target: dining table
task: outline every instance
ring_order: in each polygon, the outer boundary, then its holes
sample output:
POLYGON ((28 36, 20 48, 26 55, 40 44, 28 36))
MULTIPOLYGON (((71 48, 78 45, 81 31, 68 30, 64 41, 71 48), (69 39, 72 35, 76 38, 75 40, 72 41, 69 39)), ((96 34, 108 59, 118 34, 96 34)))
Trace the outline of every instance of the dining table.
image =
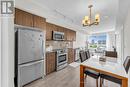
POLYGON ((104 58, 107 60, 103 62, 104 61, 100 61, 101 56, 93 56, 91 57, 85 61, 80 64, 80 87, 84 87, 85 80, 84 77, 84 71, 88 69, 89 70, 93 70, 100 73, 101 74, 103 74, 111 76, 119 79, 123 81, 122 82, 121 87, 128 87, 128 74, 126 72, 122 62, 121 63, 121 58, 107 57, 105 56, 104 58))

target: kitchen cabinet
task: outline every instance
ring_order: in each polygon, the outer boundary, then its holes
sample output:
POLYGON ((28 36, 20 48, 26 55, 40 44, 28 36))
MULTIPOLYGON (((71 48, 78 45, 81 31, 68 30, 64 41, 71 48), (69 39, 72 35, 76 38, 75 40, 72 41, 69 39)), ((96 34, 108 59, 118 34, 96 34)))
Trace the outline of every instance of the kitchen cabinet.
POLYGON ((76 32, 72 30, 67 29, 66 32, 68 33, 66 34, 67 36, 66 35, 67 41, 75 41, 76 39, 76 32))
POLYGON ((67 41, 71 41, 71 33, 69 29, 66 30, 67 34, 66 33, 67 37, 66 35, 67 41))
POLYGON ((72 33, 71 32, 72 36, 72 41, 76 41, 76 31, 71 31, 72 33))
POLYGON ((50 23, 46 23, 46 40, 49 40, 47 41, 52 40, 54 39, 52 39, 53 37, 53 31, 64 32, 64 37, 65 41, 75 41, 76 39, 76 32, 67 28, 66 28, 56 25, 50 23))
POLYGON ((53 32, 56 28, 55 25, 54 25, 50 23, 46 23, 46 40, 52 40, 53 38, 53 32))
POLYGON ((67 40, 67 28, 64 28, 63 30, 64 34, 64 38, 66 42, 67 40))
POLYGON ((47 75, 55 71, 56 71, 56 52, 49 52, 47 53, 46 54, 46 73, 47 75))
POLYGON ((56 26, 58 27, 57 31, 60 32, 64 32, 64 28, 60 26, 56 26))
POLYGON ((46 28, 46 19, 39 16, 34 15, 33 18, 33 27, 39 28, 43 30, 47 29, 46 28))
POLYGON ((66 28, 56 25, 50 23, 46 23, 46 40, 49 40, 47 41, 52 40, 54 39, 52 39, 53 37, 53 31, 64 32, 64 39, 67 41, 75 41, 76 39, 76 32, 72 30, 70 30, 66 28))
POLYGON ((14 20, 15 24, 26 26, 38 28, 42 30, 46 30, 46 19, 42 17, 35 15, 29 13, 16 8, 15 9, 15 19, 14 20))
POLYGON ((72 48, 68 48, 68 62, 69 64, 75 61, 75 50, 72 48))
POLYGON ((29 13, 16 8, 15 9, 15 19, 14 20, 15 24, 26 26, 33 27, 33 15, 29 13))
POLYGON ((53 37, 53 31, 64 32, 65 35, 64 36, 65 41, 75 41, 76 39, 76 32, 67 28, 66 28, 56 25, 49 23, 46 22, 46 19, 36 15, 34 15, 25 11, 23 11, 19 9, 15 8, 15 19, 14 20, 15 24, 26 26, 39 28, 46 31, 46 40, 49 40, 47 41, 52 40, 54 39, 52 39, 53 37))

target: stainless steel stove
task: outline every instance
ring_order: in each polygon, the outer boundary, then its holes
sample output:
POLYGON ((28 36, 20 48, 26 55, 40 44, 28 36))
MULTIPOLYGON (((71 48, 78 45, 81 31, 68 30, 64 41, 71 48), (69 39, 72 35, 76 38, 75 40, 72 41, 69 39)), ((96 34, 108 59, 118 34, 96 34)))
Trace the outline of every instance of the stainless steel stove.
POLYGON ((57 64, 56 69, 57 71, 62 69, 65 68, 68 64, 68 54, 67 49, 59 49, 55 50, 57 51, 57 64))

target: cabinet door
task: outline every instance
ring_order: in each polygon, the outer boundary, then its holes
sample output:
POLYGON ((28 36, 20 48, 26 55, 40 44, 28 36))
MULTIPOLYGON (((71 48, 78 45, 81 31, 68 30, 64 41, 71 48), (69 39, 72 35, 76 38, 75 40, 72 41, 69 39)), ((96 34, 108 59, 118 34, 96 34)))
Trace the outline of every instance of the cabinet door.
POLYGON ((67 28, 65 28, 63 29, 64 33, 64 39, 67 40, 67 28))
POLYGON ((55 71, 56 69, 56 59, 55 52, 49 52, 51 53, 46 53, 46 74, 49 74, 55 71))
POLYGON ((73 48, 69 48, 68 51, 68 62, 69 64, 75 61, 75 57, 74 50, 73 48))
POLYGON ((71 33, 69 29, 66 30, 67 35, 66 33, 67 37, 66 35, 67 41, 71 41, 71 33))
POLYGON ((34 27, 39 28, 43 30, 47 29, 46 28, 46 22, 45 18, 43 18, 39 16, 34 15, 33 17, 34 23, 34 27))
POLYGON ((73 32, 74 31, 70 30, 70 41, 73 41, 73 32))
POLYGON ((51 71, 54 72, 56 69, 56 54, 57 53, 53 52, 51 54, 51 61, 52 59, 51 63, 51 67, 52 67, 51 71))
POLYGON ((52 40, 53 36, 53 33, 52 32, 55 28, 56 27, 52 24, 48 23, 46 23, 46 40, 52 40))
POLYGON ((74 33, 74 41, 76 41, 76 30, 74 33))
POLYGON ((66 33, 67 36, 66 37, 68 41, 75 41, 76 39, 76 32, 72 30, 67 29, 66 31, 67 35, 66 33))
POLYGON ((15 21, 14 19, 15 24, 26 26, 33 27, 33 15, 29 13, 16 8, 15 11, 15 21))
POLYGON ((64 32, 63 27, 59 26, 58 27, 58 32, 64 32))
POLYGON ((76 32, 74 31, 72 31, 72 40, 75 41, 76 41, 76 32))
POLYGON ((49 74, 50 72, 50 65, 49 60, 50 62, 50 57, 49 53, 46 53, 46 74, 49 74))

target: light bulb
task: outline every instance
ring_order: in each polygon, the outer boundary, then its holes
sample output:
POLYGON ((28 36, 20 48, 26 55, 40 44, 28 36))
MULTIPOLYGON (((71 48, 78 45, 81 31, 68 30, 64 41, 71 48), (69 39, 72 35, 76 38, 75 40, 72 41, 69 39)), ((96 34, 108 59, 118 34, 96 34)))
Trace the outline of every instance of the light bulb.
POLYGON ((88 25, 91 23, 89 19, 87 22, 88 25))
POLYGON ((82 24, 85 24, 85 20, 82 20, 82 24))
POLYGON ((89 16, 85 16, 85 18, 84 19, 88 21, 89 20, 89 16))
POLYGON ((100 22, 100 15, 98 14, 95 15, 95 20, 96 22, 100 22))

